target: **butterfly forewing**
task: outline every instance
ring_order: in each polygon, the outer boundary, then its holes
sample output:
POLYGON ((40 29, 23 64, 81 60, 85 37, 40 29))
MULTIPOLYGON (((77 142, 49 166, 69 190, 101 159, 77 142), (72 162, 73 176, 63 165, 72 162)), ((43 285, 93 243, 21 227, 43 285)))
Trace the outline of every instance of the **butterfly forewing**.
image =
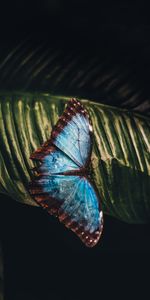
POLYGON ((51 136, 54 145, 60 149, 74 161, 80 168, 85 166, 90 156, 91 152, 92 145, 91 138, 91 132, 92 128, 90 122, 88 114, 80 102, 75 99, 72 99, 67 106, 67 107, 63 114, 59 119, 51 136))

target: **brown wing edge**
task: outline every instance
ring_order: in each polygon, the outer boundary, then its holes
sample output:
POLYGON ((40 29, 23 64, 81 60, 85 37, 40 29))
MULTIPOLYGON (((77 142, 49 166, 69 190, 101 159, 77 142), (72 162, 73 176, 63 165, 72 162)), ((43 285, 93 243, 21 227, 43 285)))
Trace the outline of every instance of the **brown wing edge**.
POLYGON ((102 211, 100 212, 101 216, 101 224, 99 228, 95 231, 92 233, 88 232, 90 231, 85 231, 84 227, 84 223, 83 225, 80 225, 76 222, 71 220, 71 217, 70 217, 65 213, 64 212, 59 210, 59 218, 60 222, 62 222, 67 228, 72 230, 81 240, 86 246, 91 248, 95 246, 98 242, 101 236, 103 228, 103 215, 102 211))

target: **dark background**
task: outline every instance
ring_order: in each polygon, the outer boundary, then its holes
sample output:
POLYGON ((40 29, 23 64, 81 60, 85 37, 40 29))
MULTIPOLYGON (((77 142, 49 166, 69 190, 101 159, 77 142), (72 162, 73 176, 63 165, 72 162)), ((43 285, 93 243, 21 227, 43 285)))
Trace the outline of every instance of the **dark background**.
MULTIPOLYGON (((56 0, 34 1, 1 1, 0 8, 0 34, 1 39, 0 56, 1 62, 22 40, 27 39, 20 51, 25 47, 25 53, 20 55, 18 51, 7 64, 1 65, 0 78, 0 84, 1 90, 39 90, 43 91, 51 89, 55 93, 60 93, 77 95, 95 99, 110 104, 135 110, 145 115, 149 114, 150 35, 149 14, 145 6, 141 6, 140 2, 114 1, 97 2, 93 1, 64 1, 56 0), (78 54, 82 54, 75 69, 71 69, 72 74, 82 67, 83 77, 87 74, 86 66, 92 57, 96 57, 96 64, 104 66, 86 80, 84 85, 80 86, 80 77, 69 89, 68 82, 71 75, 67 76, 56 86, 57 72, 50 83, 42 80, 47 68, 26 85, 26 74, 28 65, 15 72, 17 66, 26 53, 28 47, 35 49, 41 42, 44 46, 37 55, 41 55, 45 48, 53 45, 53 51, 60 50, 59 59, 54 60, 51 66, 56 67, 58 60, 62 70, 65 69, 65 60, 71 51, 71 59, 78 54), (98 77, 103 78, 106 74, 106 79, 98 86, 93 85, 98 77)), ((67 299, 71 300, 115 297, 134 297, 141 292, 142 299, 144 299, 148 286, 149 252, 150 254, 149 235, 150 225, 130 225, 105 215, 104 232, 100 243, 93 249, 86 248, 75 235, 67 230, 53 218, 48 216, 42 209, 25 206, 15 202, 5 196, 1 196, 0 209, 1 236, 4 256, 4 267, 6 300, 40 299, 44 300, 67 299)))

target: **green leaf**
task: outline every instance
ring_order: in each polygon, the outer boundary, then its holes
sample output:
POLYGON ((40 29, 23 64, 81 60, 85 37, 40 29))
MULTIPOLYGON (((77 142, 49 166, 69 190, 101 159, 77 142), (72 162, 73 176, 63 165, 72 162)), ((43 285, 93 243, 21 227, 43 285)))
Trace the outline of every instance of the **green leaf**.
MULTIPOLYGON (((85 100, 81 100, 89 112, 93 126, 92 176, 101 196, 103 212, 130 223, 139 223, 149 221, 150 217, 150 145, 149 146, 150 138, 150 120, 147 118, 128 111, 85 100)), ((70 97, 54 96, 47 94, 39 94, 17 93, 11 94, 5 93, 1 93, 0 98, 0 192, 8 195, 18 201, 31 205, 37 205, 28 192, 28 184, 32 177, 32 173, 31 169, 35 166, 29 157, 31 153, 50 137, 50 133, 58 118, 62 113, 66 104, 70 97)))

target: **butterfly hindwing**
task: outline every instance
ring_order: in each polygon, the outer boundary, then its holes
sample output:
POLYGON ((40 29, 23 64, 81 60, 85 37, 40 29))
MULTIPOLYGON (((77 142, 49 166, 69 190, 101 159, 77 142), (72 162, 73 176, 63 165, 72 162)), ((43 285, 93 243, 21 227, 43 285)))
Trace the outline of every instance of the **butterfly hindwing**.
POLYGON ((65 224, 69 228, 75 232, 86 245, 91 247, 95 245, 99 239, 102 231, 103 223, 102 213, 99 207, 99 201, 96 193, 94 189, 89 180, 84 177, 77 176, 61 175, 54 175, 47 178, 44 177, 39 180, 35 181, 33 185, 31 185, 30 190, 31 193, 39 204, 46 208, 49 212, 58 216, 59 220, 65 224), (43 196, 44 194, 43 201, 40 195, 40 191, 43 196))

